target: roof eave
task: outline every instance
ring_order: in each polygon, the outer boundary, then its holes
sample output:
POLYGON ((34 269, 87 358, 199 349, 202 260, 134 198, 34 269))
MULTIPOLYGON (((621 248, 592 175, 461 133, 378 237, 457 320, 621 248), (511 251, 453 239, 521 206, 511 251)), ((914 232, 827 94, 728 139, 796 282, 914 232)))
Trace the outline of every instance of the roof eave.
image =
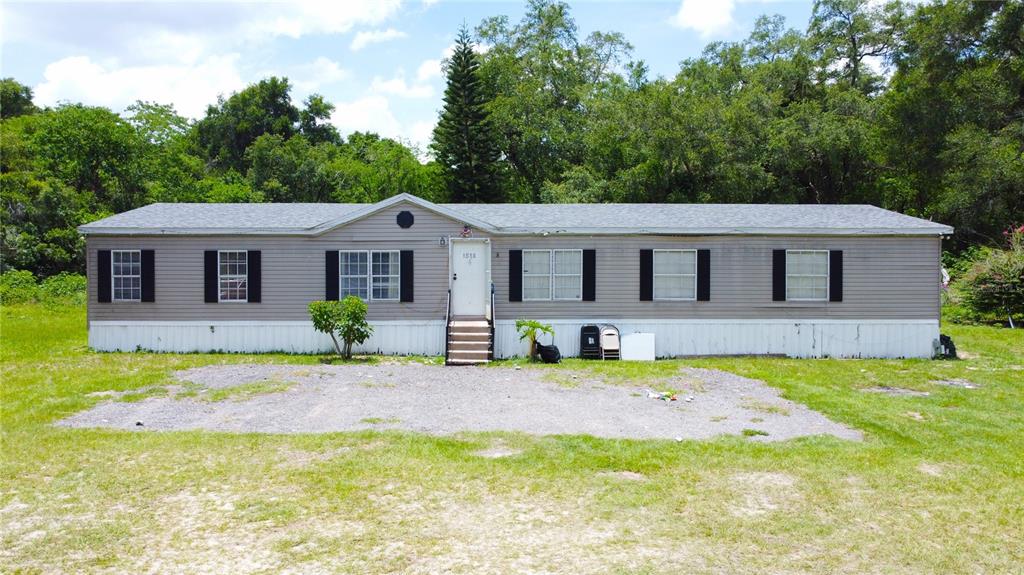
MULTIPOLYGON (((685 236, 746 235, 808 236, 945 236, 953 233, 953 228, 860 228, 854 229, 818 228, 648 228, 644 229, 626 228, 485 228, 473 226, 496 235, 662 235, 685 236)), ((78 231, 84 235, 149 235, 172 236, 205 235, 320 235, 339 226, 308 228, 151 228, 129 227, 99 227, 79 226, 78 231)), ((454 219, 468 223, 463 219, 456 217, 454 219)))

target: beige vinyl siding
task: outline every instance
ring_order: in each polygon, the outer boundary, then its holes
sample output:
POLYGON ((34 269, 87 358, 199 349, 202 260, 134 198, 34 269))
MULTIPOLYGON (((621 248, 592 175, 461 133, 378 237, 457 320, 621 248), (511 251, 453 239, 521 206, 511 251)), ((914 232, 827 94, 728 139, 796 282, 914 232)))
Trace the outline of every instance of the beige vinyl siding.
POLYGON ((611 319, 622 318, 699 319, 937 319, 939 312, 939 239, 902 237, 783 237, 747 236, 693 237, 634 236, 604 237, 572 237, 540 238, 495 237, 493 241, 492 277, 496 287, 496 318, 501 319, 529 318, 568 319, 578 318, 611 319), (508 251, 512 249, 548 249, 553 248, 596 249, 596 302, 508 301, 508 251), (772 302, 772 253, 772 249, 817 249, 844 250, 844 302, 772 302), (639 250, 644 249, 711 249, 711 301, 639 301, 639 250))
POLYGON ((410 320, 443 319, 448 287, 448 247, 439 245, 439 238, 458 235, 462 230, 462 224, 412 205, 398 205, 318 237, 294 236, 182 236, 128 237, 92 236, 87 239, 89 301, 88 318, 95 320, 308 320, 308 302, 325 299, 325 250, 414 250, 414 302, 369 301, 369 318, 376 320, 410 320), (96 251, 103 249, 153 249, 155 253, 156 302, 152 303, 98 303, 96 297, 96 251), (262 251, 262 303, 204 304, 203 251, 229 249, 262 251), (415 224, 404 230, 396 224, 396 215, 403 210, 414 212, 415 224))
MULTIPOLYGON (((554 319, 937 319, 939 315, 939 237, 815 237, 741 236, 695 237, 640 236, 564 237, 504 236, 492 238, 492 279, 496 287, 496 318, 501 319, 531 318, 554 319), (563 248, 596 249, 596 301, 508 301, 508 250, 563 248), (837 249, 844 251, 844 302, 772 302, 772 249, 837 249), (639 301, 639 249, 711 249, 711 301, 639 301)), ((87 239, 90 320, 278 320, 283 321, 308 320, 307 303, 325 298, 325 250, 414 250, 414 303, 369 301, 369 318, 375 320, 443 320, 448 286, 448 247, 439 245, 439 238, 459 235, 463 224, 410 204, 399 204, 318 237, 294 236, 165 236, 131 237, 91 236, 87 239), (100 249, 154 249, 156 303, 96 303, 96 251, 100 249), (262 254, 262 303, 208 304, 203 301, 203 250, 260 250, 262 254), (413 211, 416 223, 409 229, 400 228, 394 219, 401 210, 413 211)))

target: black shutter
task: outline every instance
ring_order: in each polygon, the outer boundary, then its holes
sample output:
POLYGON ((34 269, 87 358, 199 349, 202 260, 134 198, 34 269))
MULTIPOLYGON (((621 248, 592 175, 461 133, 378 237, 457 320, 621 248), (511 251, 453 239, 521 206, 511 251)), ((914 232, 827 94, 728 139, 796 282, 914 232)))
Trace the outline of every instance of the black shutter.
POLYGON ((640 276, 639 280, 640 294, 640 301, 653 301, 653 250, 649 249, 644 249, 640 251, 640 276))
POLYGON ((509 288, 509 302, 515 302, 522 301, 522 250, 509 250, 509 276, 508 280, 509 288))
POLYGON ((592 249, 584 249, 582 252, 582 301, 595 301, 596 297, 596 250, 592 249))
POLYGON ((400 252, 400 302, 414 302, 414 252, 411 250, 404 250, 400 252))
POLYGON ((829 301, 838 302, 843 301, 843 252, 840 250, 831 250, 829 253, 829 301))
POLYGON ((97 301, 101 303, 111 303, 111 285, 112 279, 111 250, 98 250, 96 262, 97 294, 97 301))
POLYGON ((204 301, 207 303, 216 303, 219 301, 218 294, 218 252, 215 250, 206 250, 204 253, 204 301))
POLYGON ((697 301, 710 301, 710 274, 711 266, 709 249, 697 249, 697 301))
POLYGON ((325 270, 326 288, 325 299, 329 301, 339 300, 339 251, 325 251, 325 270))
POLYGON ((251 303, 261 303, 261 282, 262 276, 261 255, 261 251, 247 251, 247 301, 251 303))
POLYGON ((772 297, 773 301, 786 301, 786 250, 782 249, 773 250, 772 283, 772 297))
POLYGON ((155 254, 154 250, 141 250, 141 302, 155 302, 155 254))

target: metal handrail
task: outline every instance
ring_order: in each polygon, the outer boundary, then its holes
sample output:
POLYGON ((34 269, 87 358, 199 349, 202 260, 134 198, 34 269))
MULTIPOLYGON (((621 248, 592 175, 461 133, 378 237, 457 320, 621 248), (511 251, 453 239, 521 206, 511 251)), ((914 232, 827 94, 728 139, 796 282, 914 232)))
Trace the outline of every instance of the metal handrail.
POLYGON ((449 359, 449 342, 450 336, 449 331, 450 327, 451 289, 449 289, 447 294, 446 311, 445 323, 444 328, 445 350, 444 354, 445 364, 447 364, 449 359))
POLYGON ((490 285, 490 304, 488 321, 490 329, 490 339, 488 353, 489 360, 494 361, 495 333, 495 287, 492 282, 490 285))

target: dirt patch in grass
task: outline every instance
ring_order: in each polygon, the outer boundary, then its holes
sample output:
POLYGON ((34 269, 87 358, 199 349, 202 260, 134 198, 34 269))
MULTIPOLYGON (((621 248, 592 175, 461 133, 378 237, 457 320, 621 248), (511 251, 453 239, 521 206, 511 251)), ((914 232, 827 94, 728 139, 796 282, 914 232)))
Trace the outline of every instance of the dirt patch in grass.
POLYGON ((922 462, 916 468, 920 473, 936 477, 942 477, 946 472, 946 466, 938 463, 922 462))
POLYGON ((862 391, 870 393, 877 393, 892 396, 923 397, 930 396, 929 392, 910 389, 884 385, 861 389, 862 391))
POLYGON ((966 389, 977 389, 978 385, 966 379, 960 379, 939 380, 933 380, 929 383, 942 386, 966 389))
POLYGON ((799 493, 796 487, 797 481, 793 476, 778 472, 750 472, 731 475, 730 481, 735 492, 734 502, 729 506, 729 510, 734 516, 748 518, 762 516, 773 512, 782 510, 799 499, 799 493))
POLYGON ((606 477, 623 480, 640 482, 647 481, 647 476, 641 473, 630 471, 626 471, 603 471, 596 474, 601 477, 606 477))

